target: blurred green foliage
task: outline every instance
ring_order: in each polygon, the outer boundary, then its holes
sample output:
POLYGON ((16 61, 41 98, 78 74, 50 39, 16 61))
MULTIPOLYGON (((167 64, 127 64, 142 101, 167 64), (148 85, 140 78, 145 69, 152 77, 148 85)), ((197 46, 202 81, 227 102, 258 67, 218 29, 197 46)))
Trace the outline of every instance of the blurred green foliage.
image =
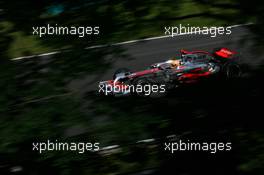
POLYGON ((142 1, 137 0, 131 1, 113 1, 109 0, 103 1, 75 1, 74 3, 69 1, 62 1, 54 4, 54 1, 41 1, 36 2, 32 0, 25 2, 19 2, 11 0, 3 3, 3 9, 5 9, 3 14, 4 20, 0 22, 1 28, 8 31, 6 35, 13 39, 9 43, 9 47, 5 50, 11 58, 25 55, 29 55, 69 48, 80 47, 85 47, 98 44, 112 43, 159 35, 163 35, 164 30, 164 26, 174 26, 180 24, 188 24, 201 26, 214 25, 229 25, 241 22, 237 20, 230 21, 229 18, 235 19, 239 12, 237 8, 229 8, 221 7, 197 1, 183 0, 174 1, 170 0, 162 0, 156 1, 152 0, 142 1), (46 26, 47 22, 52 25, 58 24, 60 26, 100 26, 100 35, 82 38, 78 38, 78 36, 45 36, 41 38, 32 35, 33 30, 32 27, 41 26, 46 26), (57 6, 60 7, 60 13, 52 14, 49 12, 57 6))

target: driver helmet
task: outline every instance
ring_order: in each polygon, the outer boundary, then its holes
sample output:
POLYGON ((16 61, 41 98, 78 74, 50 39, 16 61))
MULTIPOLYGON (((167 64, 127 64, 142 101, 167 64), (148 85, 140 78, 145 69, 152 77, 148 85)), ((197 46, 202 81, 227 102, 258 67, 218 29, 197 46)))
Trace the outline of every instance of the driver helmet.
POLYGON ((169 60, 165 63, 167 63, 172 64, 170 65, 174 68, 178 67, 181 63, 182 62, 178 59, 174 59, 176 58, 169 60))

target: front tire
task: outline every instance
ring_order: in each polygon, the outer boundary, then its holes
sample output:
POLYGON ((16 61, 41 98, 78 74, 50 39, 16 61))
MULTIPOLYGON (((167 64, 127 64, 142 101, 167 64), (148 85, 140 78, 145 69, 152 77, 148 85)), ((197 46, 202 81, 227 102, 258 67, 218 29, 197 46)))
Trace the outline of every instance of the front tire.
POLYGON ((161 92, 161 85, 157 83, 152 82, 152 81, 147 78, 138 78, 133 82, 133 86, 134 84, 136 90, 135 90, 134 94, 141 97, 146 97, 157 98, 165 96, 167 94, 167 90, 166 86, 164 85, 165 87, 163 87, 164 92, 161 92), (137 86, 141 86, 140 90, 142 89, 142 91, 139 91, 137 88, 139 87, 137 86), (155 93, 154 90, 154 86, 156 86, 155 93))
POLYGON ((128 68, 120 68, 118 69, 114 72, 113 79, 115 80, 118 74, 125 73, 123 74, 131 72, 128 68))

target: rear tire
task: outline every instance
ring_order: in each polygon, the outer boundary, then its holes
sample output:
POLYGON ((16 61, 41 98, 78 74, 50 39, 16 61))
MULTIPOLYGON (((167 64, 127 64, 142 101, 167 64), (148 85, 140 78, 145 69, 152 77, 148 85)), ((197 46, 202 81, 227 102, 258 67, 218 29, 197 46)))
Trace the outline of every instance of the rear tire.
POLYGON ((242 73, 241 66, 240 68, 239 64, 233 62, 231 63, 227 63, 224 67, 224 73, 226 78, 229 79, 235 79, 241 77, 242 73))

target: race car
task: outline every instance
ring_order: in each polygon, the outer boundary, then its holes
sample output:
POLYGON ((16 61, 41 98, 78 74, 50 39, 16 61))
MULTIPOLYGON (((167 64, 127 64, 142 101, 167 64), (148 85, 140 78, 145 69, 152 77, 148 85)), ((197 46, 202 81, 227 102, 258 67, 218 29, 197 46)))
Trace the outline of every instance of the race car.
POLYGON ((194 51, 180 50, 180 57, 172 59, 162 62, 153 64, 145 70, 133 72, 126 68, 122 68, 117 70, 114 74, 112 80, 105 81, 99 82, 99 92, 105 95, 111 95, 118 96, 122 95, 135 94, 141 96, 145 96, 164 93, 170 90, 186 84, 194 83, 202 79, 206 79, 215 76, 219 76, 231 79, 240 77, 242 72, 239 63, 240 58, 237 52, 231 50, 227 48, 217 48, 213 52, 201 51, 194 51))

